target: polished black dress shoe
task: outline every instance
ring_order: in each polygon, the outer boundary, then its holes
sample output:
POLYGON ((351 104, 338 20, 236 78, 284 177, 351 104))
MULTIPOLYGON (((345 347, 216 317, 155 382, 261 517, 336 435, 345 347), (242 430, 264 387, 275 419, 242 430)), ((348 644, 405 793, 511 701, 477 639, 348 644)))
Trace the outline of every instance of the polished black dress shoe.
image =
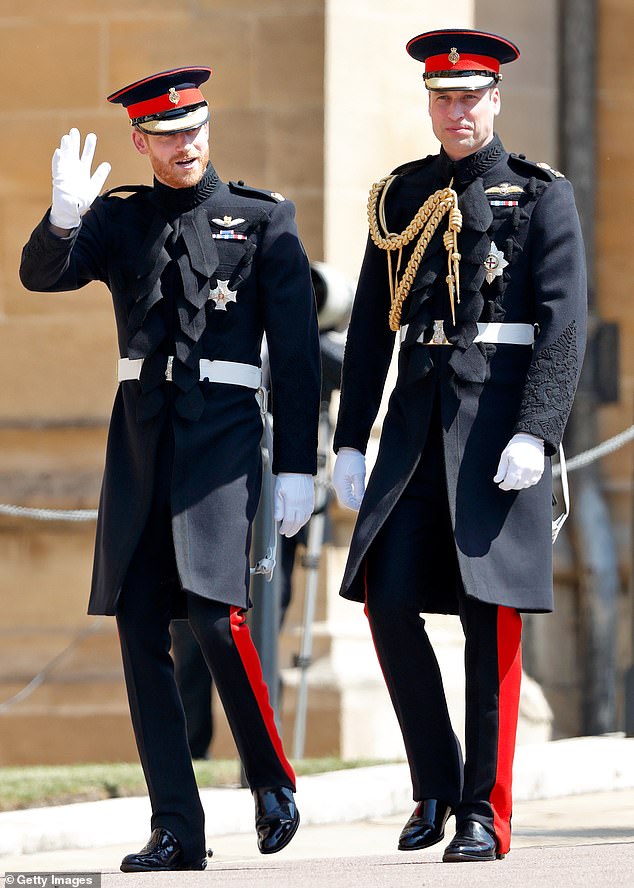
POLYGON ((505 855, 497 852, 497 843, 495 838, 483 825, 476 821, 469 820, 459 825, 454 837, 445 850, 443 856, 443 862, 492 861, 498 859, 502 859, 505 855))
POLYGON ((274 853, 285 847, 291 840, 298 829, 300 818, 294 799, 293 791, 285 787, 270 787, 252 790, 255 802, 255 823, 257 835, 258 848, 262 854, 274 853))
POLYGON ((128 872, 167 871, 180 870, 202 870, 206 868, 207 861, 205 856, 191 860, 185 860, 182 848, 177 838, 168 830, 164 828, 155 828, 152 833, 146 845, 140 852, 127 855, 123 860, 120 867, 121 871, 128 872))
POLYGON ((414 811, 401 832, 398 845, 398 850, 417 850, 429 847, 440 841, 444 836, 445 824, 452 812, 452 808, 444 802, 434 799, 428 799, 418 802, 414 811))

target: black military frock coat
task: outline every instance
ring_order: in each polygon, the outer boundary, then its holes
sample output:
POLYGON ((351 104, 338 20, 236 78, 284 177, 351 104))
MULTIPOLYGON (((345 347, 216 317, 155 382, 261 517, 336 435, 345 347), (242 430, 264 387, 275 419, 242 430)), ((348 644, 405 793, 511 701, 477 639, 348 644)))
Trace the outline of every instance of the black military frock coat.
MULTIPOLYGON (((444 550, 420 551, 426 612, 457 613, 456 582, 461 582, 467 595, 482 601, 535 612, 552 610, 552 477, 549 457, 540 483, 523 491, 501 491, 493 481, 502 450, 516 432, 527 432, 544 439, 547 458, 557 452, 575 392, 584 352, 587 302, 584 248, 571 186, 560 174, 506 152, 497 136, 484 149, 454 164, 444 152, 400 167, 385 197, 388 231, 403 232, 428 196, 453 182, 464 219, 457 246, 460 252, 460 304, 456 306, 456 326, 452 325, 447 286, 447 254, 442 241, 446 217, 429 244, 403 308, 397 380, 387 408, 377 458, 356 523, 341 591, 342 596, 363 601, 364 560, 370 545, 411 478, 423 450, 435 399, 439 399, 447 493, 453 533, 444 550), (537 337, 534 346, 474 344, 478 321, 534 323, 537 337), (484 264, 494 244, 509 264, 489 284, 484 264), (451 346, 429 346, 417 340, 428 341, 437 319, 442 319, 451 346), (452 576, 451 565, 457 563, 458 577, 452 576)), ((365 451, 381 399, 395 340, 388 324, 390 297, 386 254, 369 239, 360 276, 346 344, 335 449, 346 446, 365 451)), ((404 250, 400 268, 404 269, 417 239, 404 250)))
POLYGON ((111 419, 99 511, 89 614, 113 614, 130 560, 145 525, 152 500, 157 456, 166 422, 172 423, 174 447, 171 488, 172 526, 178 574, 182 588, 211 599, 246 608, 248 601, 249 538, 260 492, 262 422, 253 389, 199 380, 198 361, 203 358, 259 365, 263 332, 267 337, 274 402, 274 472, 315 473, 320 380, 318 333, 309 264, 295 227, 293 203, 271 193, 220 181, 212 165, 194 188, 172 189, 156 181, 152 188, 140 186, 125 198, 111 192, 98 199, 69 238, 56 237, 49 229, 47 213, 22 252, 21 280, 29 290, 72 291, 92 280, 104 281, 112 293, 121 357, 145 358, 140 380, 123 381, 117 392, 111 419), (220 309, 212 292, 221 281, 231 296, 220 309), (169 354, 175 355, 171 384, 164 381, 169 354))

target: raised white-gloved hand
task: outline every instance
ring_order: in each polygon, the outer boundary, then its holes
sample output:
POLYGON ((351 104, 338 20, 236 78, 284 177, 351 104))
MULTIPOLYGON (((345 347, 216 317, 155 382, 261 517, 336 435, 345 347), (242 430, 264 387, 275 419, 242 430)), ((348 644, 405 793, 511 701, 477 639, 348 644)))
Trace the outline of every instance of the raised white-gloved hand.
POLYGON ((80 158, 80 132, 73 127, 68 134, 64 135, 52 158, 52 205, 49 218, 52 225, 67 230, 76 228, 80 223, 80 219, 100 192, 111 169, 111 164, 102 162, 91 176, 91 168, 95 151, 97 138, 94 133, 87 134, 80 158))
POLYGON ((279 530, 281 534, 287 537, 292 537, 307 523, 313 511, 315 498, 313 476, 296 473, 281 473, 276 477, 274 491, 274 519, 281 522, 279 530))
POLYGON ((494 480, 502 490, 521 490, 532 486, 538 483, 544 471, 544 444, 543 440, 527 433, 519 433, 513 436, 502 453, 494 480))
POLYGON ((344 507, 358 511, 365 492, 365 483, 366 467, 365 456, 355 448, 342 447, 338 452, 333 471, 332 481, 339 503, 344 507))

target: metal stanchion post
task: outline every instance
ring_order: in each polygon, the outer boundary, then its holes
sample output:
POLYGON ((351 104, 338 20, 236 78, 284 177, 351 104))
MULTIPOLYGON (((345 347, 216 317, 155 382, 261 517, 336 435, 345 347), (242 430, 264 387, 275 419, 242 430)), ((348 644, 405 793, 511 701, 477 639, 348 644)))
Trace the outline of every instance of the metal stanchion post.
POLYGON ((625 675, 625 734, 629 737, 634 737, 634 612, 632 618, 632 661, 625 675))
MULTIPOLYGON (((279 728, 278 706, 279 690, 278 639, 280 616, 280 587, 279 572, 275 570, 271 581, 267 582, 261 574, 254 574, 251 579, 250 596, 253 606, 249 613, 249 624, 252 638, 261 662, 263 678, 268 688, 270 702, 279 728)), ((264 479, 259 506, 253 526, 252 549, 256 557, 260 557, 266 550, 269 543, 269 530, 273 507, 271 486, 264 479)), ((269 455, 267 450, 263 448, 263 461, 266 472, 269 455)), ((241 767, 241 786, 247 785, 243 769, 241 767)))
POLYGON ((633 547, 630 568, 631 572, 629 588, 630 593, 632 613, 631 614, 631 626, 632 630, 631 641, 630 666, 625 673, 625 735, 629 737, 634 737, 634 549, 633 547))
MULTIPOLYGON (((253 605, 250 615, 250 623, 252 638, 259 655, 264 679, 269 691, 269 697, 277 722, 278 718, 279 678, 278 655, 278 640, 280 617, 280 573, 276 568, 269 583, 260 575, 254 575, 251 584, 251 598, 253 605)), ((253 548, 259 553, 265 551, 268 541, 268 528, 272 507, 268 485, 263 485, 262 497, 253 530, 253 548)))
POLYGON ((294 730, 293 753, 294 759, 301 759, 304 755, 308 686, 308 677, 307 672, 312 656, 312 632, 316 603, 319 566, 324 536, 329 487, 328 464, 328 456, 330 441, 329 404, 323 401, 321 408, 319 431, 318 465, 315 489, 315 509, 308 528, 306 551, 303 562, 306 572, 306 584, 302 636, 299 655, 295 659, 295 664, 300 670, 297 697, 294 730))

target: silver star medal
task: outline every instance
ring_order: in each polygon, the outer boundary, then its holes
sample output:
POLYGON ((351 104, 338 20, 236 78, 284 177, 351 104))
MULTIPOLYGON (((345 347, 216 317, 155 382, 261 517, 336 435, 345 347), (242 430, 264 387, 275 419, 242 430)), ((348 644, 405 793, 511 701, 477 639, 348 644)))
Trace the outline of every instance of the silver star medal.
POLYGON ((236 302, 236 296, 237 292, 228 288, 228 280, 218 280, 217 285, 214 289, 210 291, 209 298, 215 302, 215 310, 221 310, 226 311, 228 302, 236 302))
POLYGON ((489 253, 485 259, 483 264, 487 271, 486 276, 487 283, 491 284, 495 278, 502 275, 504 269, 510 264, 505 260, 503 252, 497 248, 496 244, 492 240, 489 253))

